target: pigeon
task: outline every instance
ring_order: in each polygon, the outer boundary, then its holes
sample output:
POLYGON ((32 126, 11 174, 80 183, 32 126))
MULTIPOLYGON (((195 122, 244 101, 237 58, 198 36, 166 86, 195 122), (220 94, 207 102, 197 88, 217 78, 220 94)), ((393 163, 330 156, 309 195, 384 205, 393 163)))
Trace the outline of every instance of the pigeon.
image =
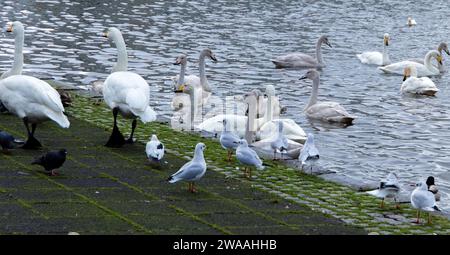
MULTIPOLYGON (((398 195, 400 191, 400 188, 397 176, 394 172, 390 172, 387 177, 386 180, 382 180, 379 185, 378 189, 373 190, 371 191, 367 191, 367 193, 382 199, 380 207, 383 208, 384 206, 384 199, 387 198, 393 198, 396 203, 398 195)), ((399 206, 397 202, 396 208, 399 209, 399 206)))
MULTIPOLYGON (((302 169, 303 171, 303 167, 307 162, 311 161, 311 163, 313 163, 319 159, 319 152, 315 145, 314 140, 314 135, 310 132, 307 137, 307 139, 302 149, 300 154, 299 159, 301 162, 302 169)), ((311 171, 312 173, 313 164, 311 164, 311 171)))
POLYGON ((288 140, 283 134, 283 123, 282 121, 278 121, 278 131, 275 135, 274 138, 270 144, 270 145, 274 152, 274 156, 273 160, 277 160, 276 155, 277 152, 279 152, 281 156, 281 160, 283 157, 283 152, 286 153, 289 145, 288 140))
POLYGON ((239 145, 236 150, 236 157, 240 163, 245 165, 244 169, 244 173, 247 178, 251 178, 251 167, 255 167, 259 170, 264 170, 263 162, 262 161, 254 150, 248 147, 248 143, 245 139, 241 139, 238 144, 240 144, 239 145))
POLYGON ((14 138, 13 136, 5 131, 0 131, 0 145, 2 148, 3 153, 7 153, 9 149, 13 149, 14 148, 13 144, 15 139, 14 138))
POLYGON ((420 182, 416 184, 416 188, 414 190, 411 194, 411 204, 416 210, 417 208, 417 218, 416 223, 420 223, 420 212, 421 210, 430 212, 429 213, 428 222, 430 225, 431 221, 431 212, 441 211, 437 206, 434 194, 428 191, 428 188, 426 183, 424 182, 420 182))
POLYGON ((207 167, 204 157, 203 151, 206 149, 206 145, 203 143, 198 143, 195 148, 194 156, 192 160, 185 164, 175 173, 170 176, 167 180, 170 183, 175 183, 182 180, 188 181, 189 183, 188 191, 193 193, 197 192, 194 185, 194 182, 200 180, 204 175, 206 171, 207 167))
POLYGON ((67 153, 66 149, 61 149, 57 151, 51 151, 40 157, 35 159, 31 164, 35 164, 43 166, 46 171, 52 176, 58 175, 58 174, 55 170, 61 167, 65 161, 67 153))
POLYGON ((435 180, 433 176, 429 176, 426 181, 426 183, 428 187, 428 191, 432 192, 434 194, 435 198, 436 201, 440 201, 441 194, 438 191, 438 189, 436 185, 435 184, 435 180))
POLYGON ((165 148, 163 144, 160 142, 155 134, 153 134, 150 140, 150 141, 147 142, 146 146, 146 150, 147 158, 151 161, 156 162, 160 162, 163 157, 165 152, 165 148))
POLYGON ((233 152, 237 147, 240 139, 236 134, 231 131, 228 131, 226 127, 227 126, 227 122, 225 118, 223 120, 223 130, 221 134, 219 139, 220 143, 224 149, 226 149, 228 153, 227 156, 228 161, 231 161, 231 157, 233 153, 233 152))

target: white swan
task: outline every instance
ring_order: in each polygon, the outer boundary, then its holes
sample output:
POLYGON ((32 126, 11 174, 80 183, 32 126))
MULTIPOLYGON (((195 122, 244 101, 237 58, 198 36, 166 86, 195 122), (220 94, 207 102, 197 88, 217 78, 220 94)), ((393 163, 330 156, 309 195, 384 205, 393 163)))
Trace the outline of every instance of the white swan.
POLYGON ((50 120, 54 121, 63 128, 68 128, 70 124, 67 118, 64 114, 64 108, 61 101, 60 96, 56 90, 47 83, 37 78, 25 75, 13 75, 0 81, 0 100, 10 112, 22 119, 28 131, 28 139, 22 148, 29 149, 34 149, 42 147, 39 141, 34 136, 35 130, 38 124, 44 121, 50 120), (29 124, 31 124, 31 129, 30 131, 29 124))
POLYGON ((302 67, 307 68, 320 68, 325 66, 323 60, 321 50, 321 44, 325 44, 331 48, 332 47, 329 42, 328 37, 324 35, 319 38, 316 44, 316 58, 304 53, 292 53, 285 55, 277 57, 271 61, 275 64, 276 68, 298 68, 302 67))
POLYGON ((390 38, 389 34, 385 33, 383 39, 384 37, 383 48, 383 52, 369 51, 371 52, 364 52, 360 54, 357 54, 358 59, 364 64, 371 64, 375 65, 384 66, 390 64, 391 62, 389 58, 388 51, 389 42, 390 38))
MULTIPOLYGON (((442 51, 443 51, 448 55, 450 55, 450 51, 449 51, 447 43, 443 42, 442 42, 438 45, 437 50, 442 57, 442 51)), ((440 73, 444 73, 445 71, 444 65, 443 64, 438 62, 437 68, 439 69, 440 73)), ((411 59, 411 61, 418 62, 416 63, 424 64, 424 59, 416 58, 415 59, 411 59)))
POLYGON ((118 60, 111 73, 105 80, 103 88, 103 95, 105 102, 113 111, 114 121, 114 125, 112 133, 106 145, 109 147, 121 147, 125 142, 133 143, 133 136, 137 123, 136 118, 139 117, 144 123, 156 120, 156 114, 149 105, 150 90, 147 82, 142 77, 135 73, 127 71, 127 55, 125 43, 121 33, 118 29, 113 27, 108 29, 104 36, 112 40, 116 45, 118 52, 118 60), (133 118, 131 134, 126 142, 124 138, 117 126, 117 114, 120 113, 124 118, 133 118))
POLYGON ((386 73, 393 74, 403 75, 404 69, 409 66, 414 65, 416 68, 418 77, 439 75, 441 71, 431 64, 431 57, 435 58, 438 62, 438 63, 442 65, 442 57, 437 50, 430 50, 426 55, 424 59, 424 65, 413 61, 408 60, 395 63, 382 67, 377 68, 381 70, 386 73))
POLYGON ((6 32, 11 32, 14 34, 15 38, 15 42, 14 61, 11 69, 6 71, 1 75, 0 79, 3 79, 13 75, 20 75, 22 72, 24 61, 23 53, 24 37, 24 28, 22 23, 18 21, 14 21, 14 22, 8 24, 6 32))
MULTIPOLYGON (((273 135, 277 133, 278 129, 278 124, 273 122, 272 108, 269 107, 272 103, 273 98, 275 98, 275 87, 269 84, 266 88, 266 93, 268 97, 268 102, 266 106, 266 110, 265 121, 260 126, 259 131, 257 135, 258 140, 262 140, 273 137, 273 135)), ((290 119, 282 118, 284 119, 275 119, 279 122, 283 122, 283 134, 287 139, 298 142, 303 143, 306 141, 306 134, 304 131, 294 120, 290 119)))
POLYGON ((317 98, 318 94, 318 89, 320 81, 320 74, 315 70, 310 70, 299 80, 306 79, 311 79, 313 82, 312 94, 311 95, 308 103, 305 109, 305 113, 309 118, 321 120, 329 122, 342 123, 347 125, 351 125, 355 117, 350 115, 339 103, 333 102, 318 102, 317 98))
POLYGON ((201 96, 202 94, 201 100, 202 104, 206 104, 206 103, 211 95, 212 90, 208 83, 205 71, 205 58, 209 57, 212 61, 217 62, 217 59, 214 54, 209 48, 203 50, 200 54, 199 61, 199 71, 200 77, 193 75, 189 75, 185 76, 185 72, 187 61, 186 55, 180 55, 174 64, 181 65, 180 75, 178 75, 173 79, 176 83, 175 87, 175 91, 181 90, 178 88, 180 85, 187 84, 191 85, 197 90, 202 90, 201 96))
POLYGON ((409 93, 413 94, 433 96, 439 91, 435 84, 430 78, 426 77, 417 78, 417 71, 415 66, 412 65, 405 68, 403 82, 400 89, 402 93, 409 93))
POLYGON ((410 27, 417 25, 416 21, 410 17, 408 17, 407 21, 407 25, 410 27))

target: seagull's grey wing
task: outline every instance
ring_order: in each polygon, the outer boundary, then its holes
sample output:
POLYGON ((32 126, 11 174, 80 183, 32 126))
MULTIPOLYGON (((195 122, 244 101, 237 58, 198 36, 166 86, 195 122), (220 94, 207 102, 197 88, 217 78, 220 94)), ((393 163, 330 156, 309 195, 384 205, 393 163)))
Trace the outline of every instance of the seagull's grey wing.
POLYGON ((256 165, 262 165, 262 161, 261 160, 255 151, 249 148, 246 148, 238 151, 236 155, 238 158, 238 160, 245 164, 258 166, 256 165))
POLYGON ((233 133, 226 132, 221 135, 220 142, 221 143, 223 147, 228 148, 236 148, 238 144, 237 144, 239 141, 240 140, 238 136, 233 133))
POLYGON ((187 165, 183 170, 175 176, 173 177, 175 178, 185 180, 192 180, 194 179, 204 171, 205 166, 202 164, 198 162, 191 162, 191 164, 187 165))
POLYGON ((310 143, 307 141, 304 145, 302 149, 300 154, 299 159, 302 163, 306 162, 307 158, 309 157, 310 143))
POLYGON ((417 206, 421 208, 432 208, 437 205, 436 204, 434 194, 431 193, 431 192, 424 190, 425 191, 420 190, 420 191, 413 192, 413 194, 411 198, 411 202, 415 204, 417 206))

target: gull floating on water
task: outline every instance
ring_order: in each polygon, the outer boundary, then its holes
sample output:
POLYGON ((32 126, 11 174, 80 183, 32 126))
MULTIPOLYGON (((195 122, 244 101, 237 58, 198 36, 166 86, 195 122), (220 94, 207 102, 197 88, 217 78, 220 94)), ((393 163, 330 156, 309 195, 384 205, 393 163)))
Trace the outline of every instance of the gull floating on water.
POLYGON ((164 145, 160 142, 155 134, 153 134, 150 141, 147 142, 146 146, 146 150, 147 158, 152 161, 156 162, 160 162, 164 155, 165 151, 164 145))
POLYGON ((307 137, 307 139, 302 149, 300 154, 299 159, 301 162, 302 169, 303 171, 303 167, 307 162, 311 162, 311 173, 313 169, 313 163, 315 163, 318 159, 319 161, 319 152, 315 145, 314 140, 314 135, 310 132, 307 137))
POLYGON ((244 169, 244 173, 247 178, 251 178, 251 168, 255 166, 258 170, 262 170, 265 168, 262 161, 254 150, 248 147, 248 142, 244 139, 239 140, 239 145, 236 150, 236 157, 240 163, 245 165, 244 169))
POLYGON ((410 27, 415 26, 417 24, 415 20, 410 17, 408 17, 407 21, 407 25, 410 27))
POLYGON ((195 148, 194 158, 189 162, 183 165, 177 172, 170 176, 167 180, 170 183, 174 183, 179 181, 184 180, 189 182, 189 186, 188 191, 193 193, 197 191, 194 186, 194 182, 197 181, 203 177, 205 173, 207 168, 203 152, 207 146, 203 143, 198 143, 195 148))
MULTIPOLYGON (((386 179, 381 181, 377 190, 367 191, 367 193, 382 199, 380 206, 380 208, 384 208, 384 202, 385 198, 393 198, 396 203, 397 201, 398 195, 400 191, 400 186, 399 184, 397 175, 395 173, 391 172, 392 173, 389 173, 386 179)), ((399 210, 399 206, 397 202, 396 207, 399 210)))
POLYGON ((230 161, 234 150, 238 147, 238 144, 240 139, 234 132, 230 131, 228 131, 227 124, 227 120, 223 118, 223 131, 221 132, 220 139, 220 143, 224 149, 226 149, 228 153, 227 156, 227 160, 230 161))
POLYGON ((417 218, 416 223, 420 223, 420 212, 421 210, 429 212, 428 223, 431 223, 431 212, 441 211, 437 206, 434 194, 428 191, 428 188, 426 183, 424 182, 420 182, 416 184, 416 188, 414 190, 411 194, 411 203, 413 207, 417 209, 417 218))

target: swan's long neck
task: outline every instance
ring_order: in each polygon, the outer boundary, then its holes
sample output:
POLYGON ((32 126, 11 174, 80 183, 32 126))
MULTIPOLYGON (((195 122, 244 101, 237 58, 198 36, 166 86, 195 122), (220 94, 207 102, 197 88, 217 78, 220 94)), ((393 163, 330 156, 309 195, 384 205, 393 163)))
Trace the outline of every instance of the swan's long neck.
POLYGON ((382 65, 386 65, 389 64, 390 60, 388 54, 388 46, 387 46, 384 44, 382 56, 382 65))
POLYGON ((323 64, 323 60, 321 51, 322 39, 319 39, 316 44, 316 58, 318 62, 318 63, 322 65, 323 64))
POLYGON ((248 114, 245 133, 245 138, 250 145, 253 141, 254 135, 256 133, 257 129, 256 127, 255 129, 256 109, 256 98, 252 96, 248 98, 248 114))
POLYGON ((200 81, 203 91, 210 92, 211 92, 211 89, 208 83, 205 72, 205 54, 202 52, 200 55, 199 61, 199 65, 200 81))
MULTIPOLYGON (((445 71, 444 66, 440 63, 438 61, 438 68, 440 72, 444 72, 445 71)), ((441 46, 441 44, 439 48, 438 46, 438 51, 441 56, 442 56, 442 50, 443 50, 441 46)))
POLYGON ((274 95, 269 95, 267 101, 266 108, 266 112, 265 114, 263 123, 261 123, 261 125, 267 122, 272 121, 273 117, 272 108, 273 99, 274 95))
POLYGON ((20 75, 22 72, 22 70, 24 62, 23 54, 24 36, 24 31, 20 30, 15 37, 15 47, 14 60, 12 68, 11 67, 10 75, 20 75))
POLYGON ((190 115, 191 119, 190 120, 191 130, 195 129, 194 128, 194 124, 196 117, 197 107, 197 98, 196 91, 195 89, 191 87, 189 91, 190 101, 190 111, 191 109, 190 115))
POLYGON ((123 38, 122 35, 117 35, 113 37, 113 40, 115 44, 118 51, 118 56, 116 65, 114 67, 112 72, 125 71, 127 71, 128 62, 128 58, 126 48, 126 46, 123 38))
POLYGON ((435 73, 439 73, 440 71, 435 67, 431 64, 432 52, 428 52, 430 53, 427 53, 424 60, 424 64, 427 70, 429 70, 431 72, 435 73))
POLYGON ((186 67, 186 63, 181 63, 180 74, 179 73, 178 83, 176 84, 180 85, 184 84, 185 73, 186 67))
POLYGON ((313 80, 312 93, 309 100, 308 104, 305 109, 306 109, 313 105, 317 103, 318 92, 319 82, 320 84, 320 79, 321 78, 317 77, 313 80))

